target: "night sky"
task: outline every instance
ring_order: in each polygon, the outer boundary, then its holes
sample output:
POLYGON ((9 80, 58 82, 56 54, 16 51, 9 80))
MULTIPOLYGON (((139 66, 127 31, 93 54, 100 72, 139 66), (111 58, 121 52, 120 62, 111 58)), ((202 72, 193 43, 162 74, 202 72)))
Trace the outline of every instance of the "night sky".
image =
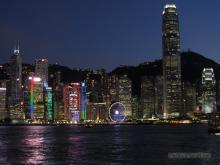
POLYGON ((19 39, 23 61, 27 63, 34 63, 34 59, 40 57, 48 58, 50 64, 58 62, 61 65, 66 65, 70 67, 91 68, 95 69, 100 68, 105 68, 109 71, 119 65, 136 65, 145 61, 150 61, 162 58, 161 29, 161 15, 163 7, 166 3, 175 3, 177 6, 180 20, 181 44, 181 50, 188 50, 188 47, 193 51, 203 54, 219 63, 220 63, 220 0, 175 0, 171 1, 159 0, 1 0, 0 9, 0 63, 4 63, 8 61, 17 40, 19 39))

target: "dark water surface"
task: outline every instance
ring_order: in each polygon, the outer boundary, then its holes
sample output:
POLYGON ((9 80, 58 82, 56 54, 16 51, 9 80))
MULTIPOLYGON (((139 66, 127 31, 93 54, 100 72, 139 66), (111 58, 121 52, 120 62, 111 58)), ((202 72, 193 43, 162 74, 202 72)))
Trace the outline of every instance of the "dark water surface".
POLYGON ((15 165, 20 164, 59 164, 63 165, 74 164, 99 164, 103 165, 108 164, 147 164, 151 165, 156 164, 171 164, 175 165, 182 164, 220 164, 220 136, 212 135, 208 134, 206 125, 125 125, 117 126, 109 125, 107 126, 96 126, 93 128, 85 128, 81 126, 4 126, 0 126, 0 165, 9 164, 15 165), (172 158, 168 158, 168 153, 176 153, 174 152, 195 153, 208 153, 212 155, 209 159, 201 158, 188 158, 182 159, 172 158))

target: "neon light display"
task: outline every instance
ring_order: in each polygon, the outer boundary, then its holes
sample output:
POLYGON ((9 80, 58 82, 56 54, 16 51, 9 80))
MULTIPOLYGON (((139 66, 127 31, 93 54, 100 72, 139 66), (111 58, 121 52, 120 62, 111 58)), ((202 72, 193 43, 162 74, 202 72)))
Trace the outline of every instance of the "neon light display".
POLYGON ((81 99, 80 84, 81 83, 72 83, 70 84, 65 86, 64 89, 63 93, 64 95, 64 110, 69 117, 70 121, 74 123, 75 123, 79 122, 80 118, 81 99))
POLYGON ((51 121, 53 120, 53 116, 52 101, 52 88, 47 86, 49 85, 48 84, 45 80, 44 83, 44 87, 46 95, 46 101, 45 99, 46 105, 45 104, 46 108, 47 118, 50 122, 51 121))
POLYGON ((53 120, 53 116, 52 103, 52 88, 48 87, 46 88, 47 92, 47 97, 46 101, 47 105, 46 106, 47 114, 47 118, 50 122, 51 121, 53 120))
POLYGON ((44 119, 44 108, 46 108, 47 115, 47 119, 49 120, 53 120, 53 116, 52 101, 52 88, 48 87, 47 83, 45 80, 43 84, 41 82, 41 78, 32 76, 28 78, 31 81, 30 86, 30 104, 29 102, 30 108, 30 117, 32 120, 35 119, 44 119), (45 90, 42 89, 44 88, 45 90), (42 96, 44 95, 45 97, 42 96), (44 104, 45 103, 47 104, 44 104))
POLYGON ((30 95, 30 118, 33 119, 34 118, 33 114, 34 110, 34 77, 29 77, 29 80, 31 80, 30 95))

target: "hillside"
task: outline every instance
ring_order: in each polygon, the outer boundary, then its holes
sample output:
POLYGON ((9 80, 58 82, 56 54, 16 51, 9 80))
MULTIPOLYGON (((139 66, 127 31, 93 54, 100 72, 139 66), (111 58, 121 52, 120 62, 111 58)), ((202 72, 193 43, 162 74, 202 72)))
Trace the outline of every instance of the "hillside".
MULTIPOLYGON (((185 52, 181 53, 181 59, 182 77, 182 81, 186 82, 195 83, 200 83, 201 81, 201 77, 203 68, 207 67, 211 67, 213 68, 215 73, 216 79, 220 79, 220 65, 212 60, 209 59, 197 53, 193 52, 185 52)), ((141 77, 146 75, 147 76, 153 76, 162 75, 162 60, 157 60, 153 62, 146 62, 139 65, 135 67, 119 67, 113 70, 110 74, 115 74, 119 75, 123 74, 127 74, 130 79, 132 80, 133 84, 133 94, 135 95, 139 95, 140 91, 141 77)))
MULTIPOLYGON (((197 53, 193 52, 182 52, 181 55, 182 81, 186 82, 197 83, 201 83, 201 76, 203 68, 208 67, 212 67, 215 73, 216 79, 220 79, 220 65, 212 60, 209 59, 197 53)), ((162 60, 157 60, 153 62, 147 62, 140 64, 137 66, 122 66, 118 67, 108 74, 114 74, 118 75, 127 74, 130 79, 132 80, 133 84, 132 89, 134 95, 140 95, 141 76, 153 76, 162 75, 162 60)), ((61 81, 65 83, 76 81, 82 81, 86 78, 86 74, 91 71, 88 70, 74 69, 69 68, 65 66, 55 65, 49 65, 49 84, 52 85, 52 82, 55 80, 56 74, 59 70, 61 77, 61 81)), ((30 71, 34 71, 34 66, 29 64, 23 64, 23 77, 27 76, 30 71)), ((3 64, 4 67, 0 67, 0 79, 7 79, 6 70, 8 64, 3 64)))

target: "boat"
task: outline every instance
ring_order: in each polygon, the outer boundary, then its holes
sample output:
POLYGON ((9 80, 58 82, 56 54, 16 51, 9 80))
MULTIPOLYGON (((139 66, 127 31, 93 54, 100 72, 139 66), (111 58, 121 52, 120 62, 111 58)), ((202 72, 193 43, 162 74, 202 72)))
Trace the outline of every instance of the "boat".
POLYGON ((218 119, 213 119, 215 120, 210 120, 208 124, 208 132, 211 133, 215 134, 216 133, 220 133, 220 120, 218 119))

